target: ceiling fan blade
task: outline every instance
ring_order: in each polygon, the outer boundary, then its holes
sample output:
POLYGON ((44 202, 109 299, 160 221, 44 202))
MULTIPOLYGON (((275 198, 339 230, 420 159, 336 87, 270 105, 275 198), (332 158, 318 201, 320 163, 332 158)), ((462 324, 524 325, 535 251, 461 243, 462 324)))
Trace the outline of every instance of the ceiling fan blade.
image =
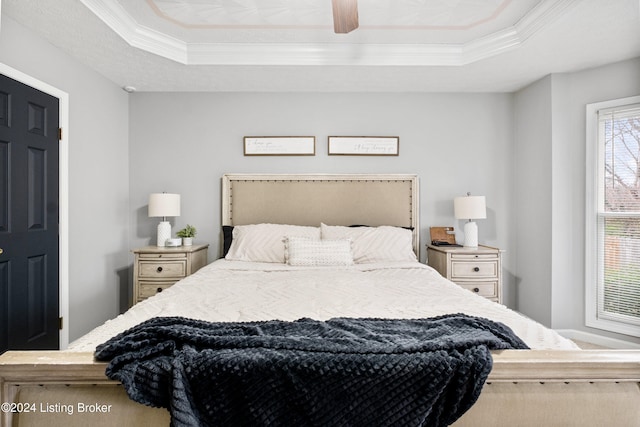
POLYGON ((357 29, 359 25, 358 18, 358 13, 357 0, 332 0, 333 15, 334 21, 334 32, 340 34, 344 34, 357 29))

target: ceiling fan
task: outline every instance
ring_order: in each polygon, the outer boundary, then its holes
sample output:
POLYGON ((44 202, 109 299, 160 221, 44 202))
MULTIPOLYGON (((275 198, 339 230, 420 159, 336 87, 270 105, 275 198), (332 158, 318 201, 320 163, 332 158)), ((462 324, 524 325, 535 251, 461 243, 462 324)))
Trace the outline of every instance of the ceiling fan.
POLYGON ((332 4, 334 24, 334 32, 338 34, 345 34, 357 29, 359 25, 358 18, 358 13, 357 0, 332 0, 332 4))

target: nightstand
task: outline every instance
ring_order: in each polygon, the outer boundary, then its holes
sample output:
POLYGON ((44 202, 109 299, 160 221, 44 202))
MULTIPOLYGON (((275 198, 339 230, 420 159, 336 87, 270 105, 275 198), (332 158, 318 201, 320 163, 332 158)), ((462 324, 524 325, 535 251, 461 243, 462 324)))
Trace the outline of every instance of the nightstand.
POLYGON ((427 245, 428 265, 437 270, 442 276, 467 289, 479 295, 496 302, 501 303, 502 286, 501 249, 480 245, 476 248, 454 247, 427 245))
POLYGON ((201 245, 170 247, 149 246, 133 250, 135 255, 134 270, 133 305, 164 290, 183 278, 188 276, 207 264, 208 244, 201 245))

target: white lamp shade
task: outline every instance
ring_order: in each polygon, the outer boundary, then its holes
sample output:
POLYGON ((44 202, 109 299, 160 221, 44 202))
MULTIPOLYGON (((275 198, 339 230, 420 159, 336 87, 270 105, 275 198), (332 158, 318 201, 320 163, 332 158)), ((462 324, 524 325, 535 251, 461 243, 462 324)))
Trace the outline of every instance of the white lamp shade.
POLYGON ((457 219, 486 219, 486 205, 485 196, 465 196, 463 197, 456 197, 454 200, 454 214, 457 219))
POLYGON ((180 216, 180 194, 162 193, 154 193, 150 194, 148 206, 148 217, 175 217, 180 216))

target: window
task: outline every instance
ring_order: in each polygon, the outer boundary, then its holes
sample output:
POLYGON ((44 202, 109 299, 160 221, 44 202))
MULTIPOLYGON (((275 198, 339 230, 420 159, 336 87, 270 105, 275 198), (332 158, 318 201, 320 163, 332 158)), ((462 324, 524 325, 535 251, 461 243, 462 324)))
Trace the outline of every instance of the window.
POLYGON ((586 262, 586 325, 633 336, 640 336, 640 96, 588 105, 587 111, 586 262))

